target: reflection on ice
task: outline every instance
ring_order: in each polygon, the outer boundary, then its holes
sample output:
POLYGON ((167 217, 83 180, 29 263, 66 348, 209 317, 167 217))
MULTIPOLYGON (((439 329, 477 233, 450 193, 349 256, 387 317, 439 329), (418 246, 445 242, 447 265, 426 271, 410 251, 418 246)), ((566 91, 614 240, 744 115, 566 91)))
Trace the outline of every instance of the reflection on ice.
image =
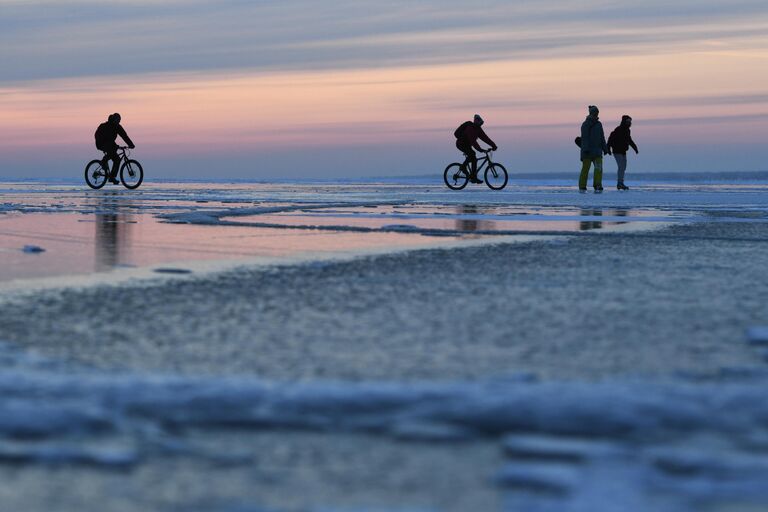
POLYGON ((82 191, 75 187, 38 187, 23 185, 4 191, 5 214, 0 214, 0 250, 8 254, 0 271, 0 280, 109 271, 116 268, 137 267, 205 260, 233 260, 321 255, 346 255, 357 252, 440 246, 496 236, 541 235, 571 233, 587 230, 611 231, 652 227, 689 218, 690 213, 645 207, 591 207, 521 204, 516 201, 498 204, 498 195, 491 196, 493 203, 479 197, 430 195, 431 190, 405 185, 282 185, 246 184, 229 187, 225 184, 150 185, 135 193, 120 190, 82 191), (35 261, 18 250, 25 245, 43 248, 35 261))
POLYGON ((676 212, 666 212, 645 208, 601 208, 581 209, 572 207, 548 208, 535 207, 463 204, 458 206, 423 204, 402 204, 395 206, 391 205, 317 206, 251 213, 247 211, 235 211, 209 212, 208 215, 218 218, 222 223, 260 227, 331 230, 368 231, 403 231, 405 226, 411 226, 411 231, 426 234, 452 235, 459 237, 470 234, 492 235, 497 234, 535 233, 565 233, 596 229, 611 231, 624 229, 629 222, 635 230, 653 223, 679 222, 688 217, 676 212))
POLYGON ((765 208, 763 188, 754 186, 665 185, 630 194, 577 195, 569 187, 558 185, 543 187, 540 183, 516 184, 501 193, 487 193, 480 190, 457 194, 428 182, 378 183, 176 183, 146 184, 140 191, 110 190, 86 191, 79 185, 5 184, 0 193, 0 250, 5 255, 0 280, 18 278, 100 272, 116 268, 207 260, 229 260, 339 254, 473 242, 492 236, 545 235, 592 232, 620 232, 642 230, 694 219, 704 209, 717 212, 736 204, 741 208, 765 208), (43 248, 36 262, 19 250, 26 245, 43 248))
POLYGON ((128 211, 128 206, 120 201, 115 201, 114 196, 107 195, 98 199, 98 208, 95 214, 95 234, 94 238, 95 254, 95 271, 105 271, 120 266, 129 264, 127 252, 131 245, 133 224, 137 222, 128 211))
POLYGON ((153 216, 130 213, 118 208, 89 215, 71 214, 31 214, 0 217, 0 246, 9 248, 3 255, 3 263, 0 267, 0 281, 21 278, 84 274, 126 267, 144 267, 166 263, 181 264, 194 261, 281 260, 288 262, 293 258, 313 255, 318 258, 375 250, 424 247, 445 243, 449 240, 404 232, 363 233, 351 232, 323 232, 288 229, 257 228, 246 226, 227 226, 164 223, 153 216), (31 256, 10 248, 18 247, 20 241, 42 246, 45 252, 31 256))

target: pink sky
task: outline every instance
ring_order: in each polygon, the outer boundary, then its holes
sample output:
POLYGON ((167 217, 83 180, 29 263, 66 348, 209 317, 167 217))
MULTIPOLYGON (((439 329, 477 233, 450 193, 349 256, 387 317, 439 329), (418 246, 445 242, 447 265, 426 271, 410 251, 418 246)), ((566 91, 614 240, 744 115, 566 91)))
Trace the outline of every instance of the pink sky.
MULTIPOLYGON (((52 175, 50 152, 69 162, 84 161, 95 154, 91 134, 109 113, 117 110, 144 158, 173 163, 175 158, 213 158, 236 155, 245 160, 288 152, 302 157, 295 161, 298 175, 313 176, 312 150, 365 152, 373 159, 389 158, 391 174, 425 173, 456 157, 452 144, 452 129, 478 111, 485 117, 487 133, 501 146, 504 159, 525 162, 526 172, 568 170, 575 158, 572 144, 588 104, 598 104, 608 132, 626 112, 635 118, 634 134, 643 154, 635 167, 644 170, 738 170, 726 156, 714 163, 707 147, 759 147, 768 128, 768 32, 746 32, 745 37, 680 39, 661 46, 647 43, 611 56, 610 52, 537 51, 527 55, 468 62, 392 62, 382 66, 311 66, 306 69, 218 69, 54 77, 0 82, 0 175, 18 175, 19 161, 38 158, 42 175, 52 175), (663 155, 676 147, 692 152, 683 160, 663 155), (681 161, 689 161, 690 169, 679 168, 681 161)), ((473 45, 478 38, 504 43, 510 34, 451 30, 322 40, 302 44, 305 51, 387 44, 434 44, 452 37, 473 45)), ((344 159, 331 157, 328 167, 347 175, 362 172, 356 165, 344 168, 344 159)), ((264 169, 239 167, 237 172, 259 177, 264 169)), ((747 168, 768 170, 757 156, 747 168)), ((605 37, 629 37, 625 32, 608 30, 605 37)), ((743 27, 763 27, 755 19, 743 27)), ((517 33, 513 45, 526 35, 517 33)))

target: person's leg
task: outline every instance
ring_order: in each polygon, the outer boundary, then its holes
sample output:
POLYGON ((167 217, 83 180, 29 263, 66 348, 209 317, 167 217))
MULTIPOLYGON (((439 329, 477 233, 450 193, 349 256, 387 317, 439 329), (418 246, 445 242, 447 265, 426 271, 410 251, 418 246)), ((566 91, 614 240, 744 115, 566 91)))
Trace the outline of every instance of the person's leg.
POLYGON ((475 151, 470 147, 467 154, 470 163, 471 175, 471 179, 477 179, 477 157, 475 151))
POLYGON ((470 179, 476 179, 477 167, 477 157, 475 152, 471 145, 466 145, 457 143, 457 148, 461 151, 466 155, 465 166, 469 165, 469 171, 470 179))
POLYGON ((618 169, 617 172, 617 185, 621 185, 624 183, 625 173, 627 162, 627 158, 626 154, 622 154, 614 153, 615 161, 616 159, 618 169))
POLYGON ((591 167, 592 159, 588 157, 584 157, 582 160, 582 166, 579 178, 579 189, 586 189, 587 185, 588 176, 590 167, 591 167))
MULTIPOLYGON (((457 141, 456 144, 457 149, 463 153, 465 157, 462 167, 465 170, 467 170, 467 166, 472 160, 472 156, 474 156, 474 152, 471 146, 464 144, 463 145, 461 141, 457 141)), ((468 170, 470 177, 472 174, 472 166, 468 170)))
POLYGON ((101 151, 105 153, 102 159, 101 160, 101 165, 104 170, 108 172, 109 172, 109 169, 107 165, 109 160, 109 158, 107 154, 106 154, 108 150, 103 147, 99 145, 96 145, 97 150, 101 151))
POLYGON ((602 189, 602 160, 603 162, 602 155, 594 159, 593 187, 596 189, 602 189))
POLYGON ((116 144, 114 147, 110 147, 106 152, 106 159, 111 160, 113 163, 111 172, 109 176, 109 180, 116 180, 118 174, 120 162, 120 157, 117 152, 118 148, 116 144))
POLYGON ((470 162, 470 160, 469 156, 465 154, 464 157, 465 157, 464 161, 461 166, 464 171, 467 171, 467 167, 470 162))

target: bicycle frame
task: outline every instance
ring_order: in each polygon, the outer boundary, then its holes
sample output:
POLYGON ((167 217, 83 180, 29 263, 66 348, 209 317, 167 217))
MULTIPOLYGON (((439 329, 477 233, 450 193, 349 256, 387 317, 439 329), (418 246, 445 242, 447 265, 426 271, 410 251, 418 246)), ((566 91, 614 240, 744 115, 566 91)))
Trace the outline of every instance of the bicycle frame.
MULTIPOLYGON (((130 155, 129 148, 125 146, 119 146, 116 152, 117 152, 121 162, 123 162, 127 160, 130 155)), ((102 151, 106 157, 107 151, 102 151)))
MULTIPOLYGON (((483 157, 477 159, 477 174, 480 175, 480 172, 485 168, 486 164, 489 165, 493 163, 491 159, 492 151, 487 151, 483 157)), ((468 172, 469 158, 467 157, 462 165, 465 172, 468 172)))
POLYGON ((127 161, 130 154, 129 152, 129 148, 122 146, 120 146, 117 151, 117 152, 121 159, 121 163, 127 161))

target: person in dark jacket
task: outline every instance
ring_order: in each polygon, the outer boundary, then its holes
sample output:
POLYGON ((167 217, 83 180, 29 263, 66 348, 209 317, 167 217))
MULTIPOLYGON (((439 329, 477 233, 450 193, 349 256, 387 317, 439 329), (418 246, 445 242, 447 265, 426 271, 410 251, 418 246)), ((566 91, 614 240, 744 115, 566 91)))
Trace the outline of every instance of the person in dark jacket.
POLYGON ((602 192, 602 163, 604 154, 611 154, 605 139, 602 123, 599 120, 599 110, 597 106, 591 105, 588 108, 589 114, 581 126, 581 155, 582 167, 579 179, 579 190, 582 192, 586 191, 588 177, 590 168, 594 163, 593 186, 596 192, 602 192))
POLYGON ((481 152, 485 152, 477 142, 478 138, 492 147, 490 149, 494 151, 498 149, 496 144, 487 136, 481 126, 485 123, 480 115, 475 114, 473 121, 467 121, 461 124, 454 133, 456 137, 456 147, 467 156, 463 165, 466 168, 467 163, 471 165, 470 172, 470 181, 473 183, 484 183, 477 175, 477 157, 473 148, 481 152))
POLYGON ((625 174, 627 163, 627 151, 631 146, 637 155, 639 152, 637 146, 632 139, 630 129, 632 122, 632 118, 628 115, 623 115, 621 123, 618 127, 613 130, 608 139, 607 145, 612 152, 617 163, 618 168, 617 185, 617 190, 628 190, 629 188, 624 183, 625 174))
POLYGON ((112 171, 109 177, 109 181, 115 184, 119 183, 117 176, 119 170, 120 158, 117 151, 119 147, 116 142, 117 135, 131 148, 136 147, 121 125, 121 117, 119 113, 115 113, 108 116, 107 122, 100 124, 94 134, 96 147, 105 153, 102 163, 102 167, 109 172, 107 165, 110 159, 113 163, 112 171))

